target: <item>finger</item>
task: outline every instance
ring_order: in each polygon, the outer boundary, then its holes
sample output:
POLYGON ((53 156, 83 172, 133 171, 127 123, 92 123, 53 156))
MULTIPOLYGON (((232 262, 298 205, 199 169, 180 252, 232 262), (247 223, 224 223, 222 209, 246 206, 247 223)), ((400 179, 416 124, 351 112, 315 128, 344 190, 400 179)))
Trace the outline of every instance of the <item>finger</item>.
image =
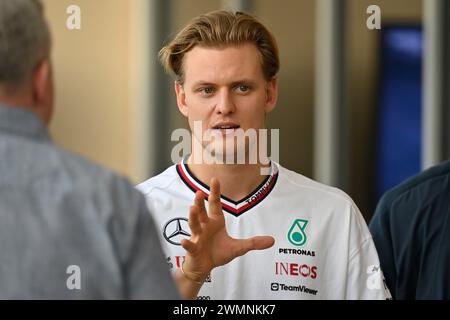
POLYGON ((196 244, 191 241, 187 239, 182 239, 180 243, 183 248, 188 252, 192 254, 196 253, 195 252, 196 244))
POLYGON ((199 191, 196 192, 194 200, 195 205, 199 208, 199 219, 201 223, 206 223, 208 220, 207 213, 204 202, 205 196, 203 192, 199 190, 199 191))
POLYGON ((273 237, 269 236, 257 236, 250 239, 252 243, 253 246, 249 248, 251 249, 249 250, 262 250, 267 249, 273 246, 275 242, 275 240, 273 237))
POLYGON ((209 201, 220 201, 220 184, 217 178, 213 177, 210 182, 210 194, 208 200, 209 201))
POLYGON ((189 226, 191 231, 191 236, 200 234, 202 230, 199 219, 200 212, 199 214, 200 209, 195 205, 194 205, 190 207, 188 223, 189 226))
POLYGON ((209 207, 211 215, 221 215, 223 214, 221 206, 220 197, 220 184, 218 180, 214 176, 211 180, 210 185, 210 194, 208 198, 209 207))
POLYGON ((274 238, 270 236, 257 236, 252 238, 236 240, 237 242, 237 249, 235 252, 236 256, 241 256, 252 250, 263 250, 269 248, 273 246, 275 242, 274 238))

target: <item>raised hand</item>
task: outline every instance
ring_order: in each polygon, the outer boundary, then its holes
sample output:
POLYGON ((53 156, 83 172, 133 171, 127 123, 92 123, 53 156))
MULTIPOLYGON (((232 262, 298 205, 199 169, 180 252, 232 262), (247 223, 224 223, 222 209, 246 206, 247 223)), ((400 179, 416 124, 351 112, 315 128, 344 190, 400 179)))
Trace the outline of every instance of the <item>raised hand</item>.
POLYGON ((251 250, 259 250, 271 247, 274 243, 274 238, 269 236, 257 236, 246 239, 235 239, 229 236, 226 230, 224 217, 220 201, 220 186, 217 178, 212 178, 210 185, 210 194, 208 198, 208 212, 204 204, 204 194, 199 190, 195 196, 194 205, 190 208, 189 219, 189 224, 191 231, 191 236, 190 240, 184 239, 181 243, 182 247, 187 251, 184 266, 185 277, 197 283, 202 283, 213 268, 226 264, 235 258, 243 255, 251 250))

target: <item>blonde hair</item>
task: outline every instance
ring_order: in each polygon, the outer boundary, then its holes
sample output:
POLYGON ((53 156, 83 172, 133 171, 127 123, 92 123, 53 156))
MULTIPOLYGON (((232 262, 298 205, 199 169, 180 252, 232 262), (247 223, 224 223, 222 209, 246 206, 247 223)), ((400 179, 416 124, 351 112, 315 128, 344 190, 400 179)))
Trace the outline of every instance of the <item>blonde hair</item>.
POLYGON ((228 11, 220 10, 201 15, 195 18, 185 27, 179 32, 171 42, 160 50, 159 55, 160 60, 166 71, 176 77, 176 80, 183 84, 184 80, 183 61, 184 55, 194 47, 198 45, 206 47, 221 47, 246 43, 253 43, 260 53, 262 70, 265 78, 269 82, 277 73, 279 69, 279 59, 278 48, 275 39, 268 29, 253 17, 247 14, 240 12, 235 13, 228 11))

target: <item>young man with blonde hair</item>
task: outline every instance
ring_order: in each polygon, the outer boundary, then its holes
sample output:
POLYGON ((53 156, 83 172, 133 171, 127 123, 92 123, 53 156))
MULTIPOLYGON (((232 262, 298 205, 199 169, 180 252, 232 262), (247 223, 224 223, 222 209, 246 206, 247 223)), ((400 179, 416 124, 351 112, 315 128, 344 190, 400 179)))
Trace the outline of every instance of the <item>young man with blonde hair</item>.
POLYGON ((192 154, 157 176, 139 185, 138 189, 143 192, 161 233, 165 254, 174 271, 183 265, 187 239, 196 228, 193 223, 202 224, 201 218, 193 222, 187 219, 187 208, 205 217, 204 197, 211 192, 211 179, 217 179, 221 186, 222 196, 208 206, 216 212, 223 212, 228 232, 234 237, 250 237, 260 234, 273 235, 276 244, 268 250, 254 252, 215 270, 206 279, 201 267, 191 268, 186 276, 193 281, 204 284, 199 295, 199 299, 385 299, 390 297, 389 291, 385 288, 377 254, 365 222, 353 201, 342 191, 318 183, 283 167, 274 161, 267 162, 260 156, 255 163, 249 160, 255 144, 260 148, 266 126, 266 116, 275 108, 278 93, 277 80, 279 57, 276 42, 271 33, 252 16, 240 12, 216 11, 196 17, 159 53, 165 69, 176 77, 175 86, 178 108, 187 119, 192 131, 192 154), (247 134, 239 144, 234 142, 241 132, 255 132, 257 141, 251 142, 247 134), (239 153, 245 154, 245 163, 233 162, 239 153), (214 147, 204 139, 209 134, 216 143, 214 147))

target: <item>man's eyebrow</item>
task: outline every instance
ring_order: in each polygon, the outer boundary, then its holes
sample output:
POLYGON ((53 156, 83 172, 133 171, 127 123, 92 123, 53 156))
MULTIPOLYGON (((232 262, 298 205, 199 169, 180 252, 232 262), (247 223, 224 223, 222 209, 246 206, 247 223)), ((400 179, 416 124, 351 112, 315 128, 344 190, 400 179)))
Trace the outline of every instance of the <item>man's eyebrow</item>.
MULTIPOLYGON (((230 84, 229 85, 233 87, 242 84, 254 85, 257 83, 253 80, 243 78, 245 79, 242 79, 234 81, 230 84)), ((195 82, 192 87, 205 86, 217 86, 217 84, 207 81, 201 80, 196 82, 195 82)))
POLYGON ((245 84, 253 86, 255 86, 256 82, 254 80, 248 79, 240 79, 242 80, 235 81, 231 83, 232 88, 233 87, 241 84, 245 84))
POLYGON ((205 86, 215 86, 215 84, 211 82, 201 80, 196 82, 195 82, 192 87, 205 86))

